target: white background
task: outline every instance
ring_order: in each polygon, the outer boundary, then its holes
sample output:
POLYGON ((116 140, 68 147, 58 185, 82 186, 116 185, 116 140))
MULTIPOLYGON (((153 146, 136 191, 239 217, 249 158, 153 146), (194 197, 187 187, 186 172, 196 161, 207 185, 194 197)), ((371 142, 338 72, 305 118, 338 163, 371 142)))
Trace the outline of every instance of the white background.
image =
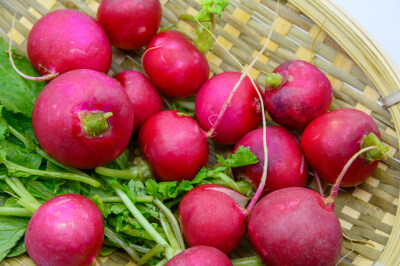
POLYGON ((372 0, 333 0, 340 6, 365 28, 370 34, 383 48, 400 69, 400 0, 378 0, 380 1, 372 0))

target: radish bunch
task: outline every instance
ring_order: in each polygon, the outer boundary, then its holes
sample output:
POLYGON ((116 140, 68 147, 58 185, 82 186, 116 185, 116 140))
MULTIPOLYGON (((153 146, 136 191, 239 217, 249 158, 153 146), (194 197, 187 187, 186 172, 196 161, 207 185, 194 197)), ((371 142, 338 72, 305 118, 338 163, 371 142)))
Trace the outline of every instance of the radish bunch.
MULTIPOLYGON (((233 265, 228 257, 239 245, 247 231, 252 247, 266 265, 335 265, 339 258, 343 239, 339 221, 333 209, 339 186, 356 186, 370 176, 385 153, 377 126, 371 117, 352 108, 327 112, 333 98, 331 85, 323 73, 312 64, 299 60, 288 61, 279 66, 267 78, 264 91, 246 73, 232 72, 219 73, 209 78, 210 70, 206 57, 186 35, 176 30, 158 31, 161 19, 161 6, 158 0, 103 0, 99 6, 97 22, 82 12, 70 10, 56 11, 45 16, 33 27, 28 42, 28 55, 38 73, 52 77, 32 78, 37 80, 54 78, 44 88, 35 102, 32 115, 33 130, 39 146, 62 168, 85 177, 92 173, 113 195, 105 199, 124 203, 107 213, 101 199, 93 197, 101 212, 84 197, 81 202, 78 195, 53 199, 44 204, 33 216, 25 238, 28 253, 39 264, 92 264, 102 245, 103 229, 92 233, 92 229, 102 226, 102 215, 106 223, 114 224, 122 233, 127 222, 136 227, 128 233, 157 243, 138 262, 143 265, 145 258, 163 253, 168 260, 167 265, 233 265), (142 57, 143 73, 130 70, 116 74, 113 78, 106 75, 111 65, 111 44, 119 48, 130 50, 146 46, 142 57), (322 179, 334 185, 327 198, 305 187, 308 179, 308 163, 322 179), (229 146, 234 154, 229 158, 218 157, 220 164, 211 169, 206 169, 209 159, 209 141, 229 146), (164 110, 170 98, 195 97, 194 119, 182 110, 164 110), (131 158, 122 154, 134 140, 145 162, 138 160, 123 169, 115 170, 131 158), (256 191, 251 199, 239 193, 241 180, 247 181, 256 191), (166 198, 172 206, 179 203, 179 223, 163 202, 166 198), (264 127, 264 104, 269 115, 279 126, 264 127), (47 239, 37 230, 44 222, 54 236, 47 239), (61 227, 69 228, 67 240, 71 239, 77 245, 63 246, 63 237, 67 233, 61 227), (47 262, 41 246, 46 247, 52 257, 47 262), (207 184, 209 177, 217 178, 221 185, 207 184), (85 169, 97 168, 95 172, 83 172, 74 168, 85 169), (152 224, 147 220, 156 217, 158 222, 152 224), (125 217, 113 220, 116 213, 125 217), (60 209, 67 212, 57 217, 60 209), (302 134, 300 142, 294 134, 302 134), (118 183, 117 178, 130 180, 118 183), (85 238, 76 228, 84 230, 85 238), (111 163, 111 168, 99 167, 111 163), (183 237, 190 248, 186 250, 183 237), (144 202, 140 209, 135 205, 144 202), (69 257, 63 253, 78 255, 69 257)), ((205 10, 220 10, 226 4, 212 2, 205 10)), ((213 22, 215 14, 200 13, 201 22, 207 17, 213 22)), ((118 239, 118 235, 105 228, 112 240, 118 239)), ((194 42, 208 38, 204 31, 194 42)), ((122 247, 129 250, 124 241, 117 242, 122 247)), ((92 191, 85 187, 81 190, 88 194, 92 191)))

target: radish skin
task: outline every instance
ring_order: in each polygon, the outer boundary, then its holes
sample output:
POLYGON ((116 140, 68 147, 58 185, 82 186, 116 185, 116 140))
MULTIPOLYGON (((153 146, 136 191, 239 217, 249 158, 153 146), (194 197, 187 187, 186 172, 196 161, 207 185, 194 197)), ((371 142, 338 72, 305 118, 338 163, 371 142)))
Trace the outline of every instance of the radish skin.
POLYGON ((219 250, 215 248, 207 246, 196 246, 185 250, 172 258, 164 265, 169 266, 185 266, 189 265, 194 266, 216 266, 214 265, 223 266, 232 266, 232 262, 230 261, 228 256, 219 250))

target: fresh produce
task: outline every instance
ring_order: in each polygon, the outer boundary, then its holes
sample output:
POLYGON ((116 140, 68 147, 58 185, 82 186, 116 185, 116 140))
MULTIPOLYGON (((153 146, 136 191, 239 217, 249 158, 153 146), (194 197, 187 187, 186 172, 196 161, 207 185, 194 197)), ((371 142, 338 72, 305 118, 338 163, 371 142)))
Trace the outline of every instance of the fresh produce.
POLYGON ((199 51, 197 47, 192 44, 189 38, 182 33, 174 30, 169 30, 156 35, 147 46, 142 58, 143 69, 149 77, 153 85, 163 94, 173 97, 186 97, 194 95, 198 91, 202 85, 209 77, 209 65, 204 55, 199 51))
MULTIPOLYGON (((266 137, 269 155, 268 158, 268 171, 266 184, 264 188, 263 195, 265 195, 276 190, 288 187, 303 187, 307 184, 308 172, 308 168, 303 154, 293 135, 283 128, 276 126, 272 126, 266 128, 266 137)), ((248 147, 257 157, 259 163, 255 164, 233 168, 233 173, 236 178, 243 178, 253 184, 254 188, 258 188, 262 176, 264 155, 262 139, 262 127, 248 133, 237 142, 233 152, 234 152, 241 146, 248 147)))
POLYGON ((45 87, 37 99, 33 108, 32 121, 34 133, 41 147, 56 160, 66 165, 77 168, 87 169, 106 164, 116 159, 126 148, 129 142, 133 127, 133 108, 128 96, 117 81, 99 72, 91 70, 75 70, 66 73, 56 78, 45 87))
MULTIPOLYGON (((361 111, 354 109, 340 109, 322 115, 317 118, 307 126, 301 138, 301 146, 309 164, 324 181, 334 184, 341 170, 352 155, 365 146, 370 146, 370 141, 374 142, 379 141, 380 135, 378 127, 372 118, 361 111), (371 133, 377 136, 368 138, 366 137, 371 133)), ((357 158, 348 170, 341 183, 341 187, 350 187, 358 185, 367 179, 374 171, 378 164, 378 159, 382 158, 382 153, 372 150, 357 158)))
POLYGON ((248 199, 244 196, 234 191, 227 188, 215 185, 202 185, 193 189, 183 197, 179 205, 179 218, 184 236, 187 242, 190 247, 202 245, 205 245, 217 248, 226 254, 230 254, 240 243, 244 235, 246 227, 246 213, 245 206, 248 199))
POLYGON ((48 201, 38 208, 29 222, 25 237, 25 243, 28 254, 37 265, 91 265, 99 254, 103 243, 104 231, 103 220, 100 212, 96 205, 87 198, 78 194, 66 194, 54 198, 48 201))
POLYGON ((287 61, 276 68, 272 73, 267 76, 265 94, 265 105, 268 113, 275 122, 289 130, 302 130, 314 119, 328 110, 333 98, 333 94, 331 84, 324 74, 317 68, 310 63, 300 60, 295 60, 291 61, 287 61))
POLYGON ((161 112, 163 109, 163 105, 161 97, 148 80, 144 75, 139 72, 135 71, 125 71, 117 74, 114 78, 118 80, 127 93, 133 105, 134 111, 134 125, 133 132, 137 133, 144 122, 157 112, 161 112))
POLYGON ((106 73, 110 70, 112 55, 110 43, 102 27, 92 18, 83 12, 75 10, 63 9, 51 12, 40 18, 30 31, 27 46, 29 58, 36 70, 42 75, 51 74, 51 77, 76 69, 90 69, 106 73))
POLYGON ((207 246, 196 246, 185 250, 177 255, 167 262, 166 266, 185 266, 189 265, 198 266, 213 266, 217 265, 222 266, 232 266, 232 262, 229 260, 228 256, 219 250, 215 248, 207 246))
POLYGON ((333 208, 333 203, 327 204, 322 196, 316 192, 306 188, 295 187, 291 187, 275 191, 262 198, 256 205, 250 215, 247 228, 250 241, 254 249, 266 265, 318 265, 331 266, 335 265, 339 258, 342 245, 342 230, 333 208))
MULTIPOLYGON (((244 135, 248 132, 257 128, 262 119, 262 112, 259 97, 249 78, 245 77, 234 94, 223 116, 220 115, 220 111, 227 102, 232 91, 242 75, 238 72, 225 72, 214 76, 205 83, 201 88, 196 98, 196 109, 195 107, 196 118, 201 128, 207 132, 207 136, 216 142, 224 144, 234 144, 244 135)), ((258 88, 261 94, 261 90, 258 88)))
POLYGON ((139 133, 139 145, 155 176, 164 181, 176 181, 189 180, 193 179, 199 170, 206 165, 208 161, 209 149, 206 136, 197 124, 195 120, 181 112, 169 110, 161 112, 154 115, 144 123, 139 133))
POLYGON ((97 19, 104 29, 110 39, 111 43, 117 47, 122 49, 131 50, 140 48, 148 44, 157 32, 160 25, 162 14, 161 6, 158 0, 102 0, 99 6, 97 14, 97 19))

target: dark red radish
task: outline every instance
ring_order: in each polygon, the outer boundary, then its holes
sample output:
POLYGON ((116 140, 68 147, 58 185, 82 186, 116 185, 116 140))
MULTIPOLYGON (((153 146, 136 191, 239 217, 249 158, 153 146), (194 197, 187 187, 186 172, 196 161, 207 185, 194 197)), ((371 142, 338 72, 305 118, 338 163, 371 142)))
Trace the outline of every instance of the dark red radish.
POLYGON ((229 254, 238 247, 245 233, 247 216, 245 208, 248 199, 244 196, 233 190, 217 185, 200 185, 187 193, 182 199, 179 205, 179 217, 184 237, 190 247, 204 245, 214 247, 220 250, 226 254, 229 254))
MULTIPOLYGON (((308 176, 308 167, 300 147, 295 138, 290 132, 283 128, 276 126, 266 127, 266 138, 269 155, 268 158, 268 167, 267 178, 263 193, 263 196, 276 190, 288 187, 306 187, 308 176)), ((249 147, 252 152, 256 155, 259 162, 255 164, 231 169, 236 178, 243 178, 252 183, 255 188, 258 188, 262 177, 264 162, 263 139, 263 129, 259 128, 246 134, 236 144, 233 153, 237 150, 239 146, 249 147)))
POLYGON ((164 181, 176 181, 189 180, 193 179, 201 168, 206 166, 208 161, 209 149, 207 139, 204 133, 193 118, 187 116, 181 112, 169 110, 157 113, 145 122, 139 132, 139 145, 144 156, 156 177, 164 181))
POLYGON ((30 31, 27 43, 27 49, 29 58, 33 66, 41 75, 52 74, 60 74, 77 69, 90 69, 102 72, 107 73, 111 65, 112 55, 111 46, 106 34, 98 22, 86 14, 80 11, 67 9, 61 9, 49 13, 39 19, 30 31))
POLYGON ((92 265, 100 252, 103 242, 104 232, 104 228, 102 216, 99 210, 95 204, 87 198, 78 194, 65 194, 54 198, 46 202, 37 209, 29 222, 25 235, 25 243, 26 249, 31 259, 38 265, 45 265, 70 266, 68 265, 81 266, 92 265))
POLYGON ((133 105, 134 111, 134 127, 133 132, 137 134, 140 128, 146 120, 156 113, 163 111, 163 105, 161 97, 151 84, 149 80, 141 73, 136 71, 125 71, 117 74, 114 78, 118 80, 127 93, 133 105))
POLYGON ((162 14, 161 6, 159 0, 102 0, 99 6, 97 14, 97 18, 107 34, 112 44, 121 49, 132 50, 140 48, 148 44, 158 31, 160 25, 162 14))
POLYGON ((91 70, 73 70, 59 76, 46 85, 34 104, 32 119, 34 133, 41 147, 54 159, 66 165, 76 168, 88 169, 104 165, 113 161, 126 149, 132 133, 134 118, 133 107, 125 91, 116 80, 102 73, 91 70))
MULTIPOLYGON (((201 88, 196 98, 195 110, 196 118, 201 128, 206 131, 213 130, 211 137, 213 141, 223 144, 234 144, 243 136, 250 131, 256 129, 262 120, 262 112, 259 97, 256 90, 251 82, 250 78, 245 77, 234 94, 221 121, 217 123, 217 119, 224 104, 228 99, 231 92, 239 80, 242 74, 238 72, 224 72, 214 76, 205 83, 201 88)), ((259 90, 262 96, 262 91, 257 87, 259 90)))
POLYGON ((191 43, 190 39, 180 32, 172 30, 157 34, 148 45, 143 56, 142 61, 143 69, 149 77, 151 81, 159 91, 166 95, 173 97, 186 97, 194 95, 198 91, 202 85, 209 77, 209 66, 205 57, 194 44, 191 43))
MULTIPOLYGON (((363 147, 363 141, 366 136, 373 132, 379 139, 380 137, 379 129, 372 118, 363 112, 355 109, 340 109, 323 114, 310 123, 306 128, 301 138, 301 147, 308 162, 321 178, 330 183, 334 184, 340 172, 348 160, 358 151, 363 147)), ((339 186, 346 187, 353 187, 365 181, 374 171, 378 164, 377 160, 370 161, 363 159, 365 155, 361 155, 354 162, 348 170, 339 186)))
POLYGON ((275 122, 289 130, 302 130, 314 119, 327 111, 333 99, 333 94, 331 84, 324 74, 317 68, 310 63, 300 60, 288 61, 280 65, 267 77, 265 95, 265 105, 268 113, 275 122))
POLYGON ((248 227, 247 226, 249 239, 254 249, 264 263, 268 265, 309 265, 334 266, 339 259, 342 246, 342 232, 340 224, 333 208, 333 204, 326 204, 323 197, 315 191, 306 188, 292 187, 278 190, 267 195, 258 202, 249 216, 248 227))
POLYGON ((189 266, 187 265, 196 266, 232 266, 232 263, 227 255, 219 250, 215 248, 207 246, 196 246, 185 250, 180 253, 176 255, 165 264, 167 266, 189 266))

